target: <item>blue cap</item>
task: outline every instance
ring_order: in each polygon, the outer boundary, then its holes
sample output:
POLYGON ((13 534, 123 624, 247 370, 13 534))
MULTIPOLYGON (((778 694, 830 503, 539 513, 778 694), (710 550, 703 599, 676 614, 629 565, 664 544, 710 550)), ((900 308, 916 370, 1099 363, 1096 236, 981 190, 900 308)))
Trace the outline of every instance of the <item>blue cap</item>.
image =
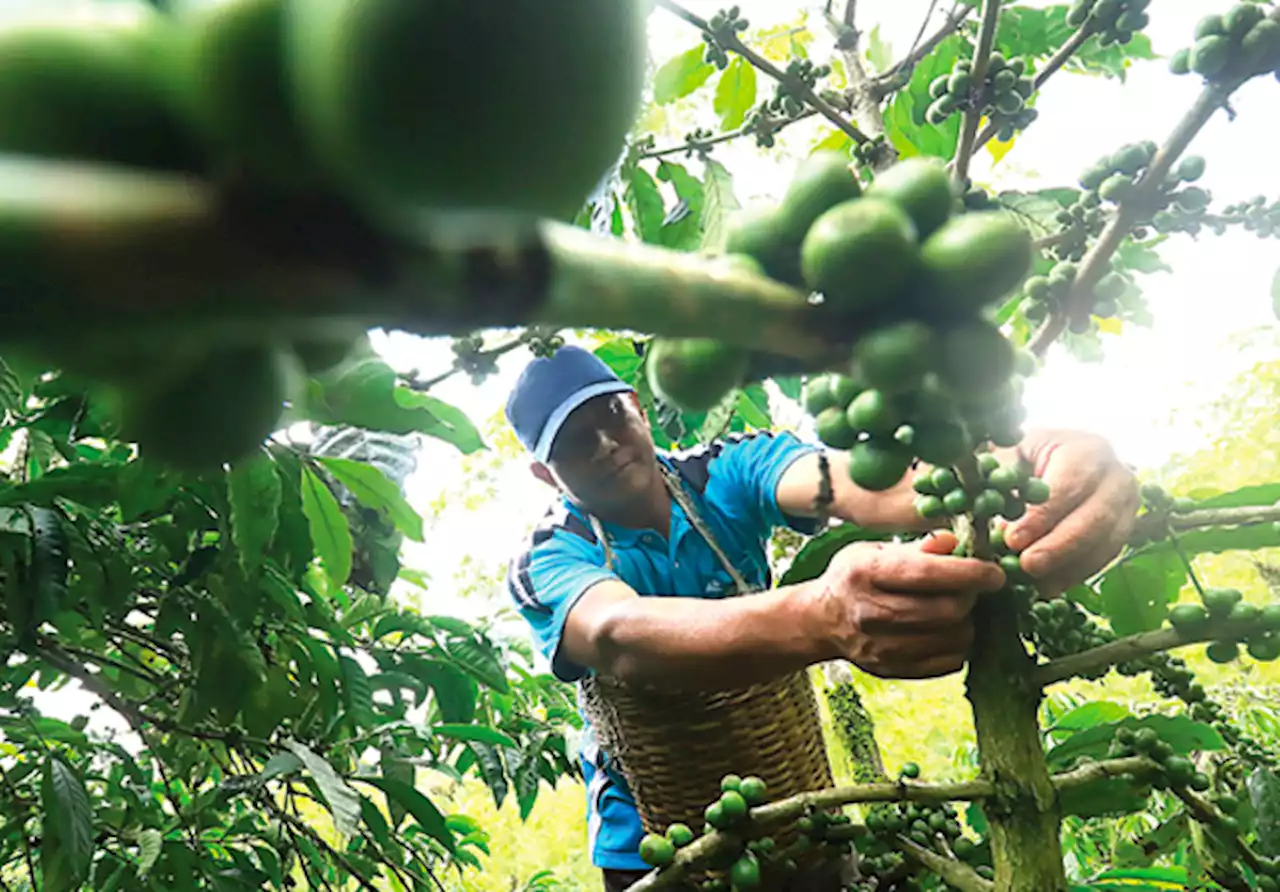
POLYGON ((509 395, 506 405, 506 416, 521 443, 541 462, 548 461, 555 438, 572 412, 588 400, 604 394, 634 392, 634 388, 618 377, 608 365, 591 352, 576 346, 567 345, 558 349, 553 356, 537 358, 526 366, 509 395))

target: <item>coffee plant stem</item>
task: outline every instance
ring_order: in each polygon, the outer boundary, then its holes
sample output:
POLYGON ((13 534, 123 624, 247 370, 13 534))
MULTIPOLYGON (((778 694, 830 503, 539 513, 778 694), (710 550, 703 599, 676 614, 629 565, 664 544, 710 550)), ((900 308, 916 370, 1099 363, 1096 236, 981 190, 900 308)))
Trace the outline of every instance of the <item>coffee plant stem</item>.
MULTIPOLYGON (((985 81, 989 58, 993 48, 998 24, 1002 0, 983 0, 982 15, 977 44, 972 61, 972 82, 981 86, 985 81)), ((967 178, 982 110, 976 106, 965 110, 962 120, 960 139, 953 164, 953 173, 956 181, 963 183, 967 178)))
POLYGON ((335 849, 307 824, 276 804, 269 795, 263 793, 258 798, 264 807, 278 819, 288 824, 290 828, 308 837, 312 842, 326 851, 357 883, 360 887, 368 892, 378 892, 377 888, 365 878, 343 854, 335 849))
MULTIPOLYGON (((1081 28, 1048 59, 1043 69, 1038 72, 1034 79, 1034 87, 1038 91, 1052 75, 1063 67, 1071 57, 1095 32, 1094 20, 1090 18, 1081 28)), ((974 146, 974 152, 986 145, 998 132, 1002 123, 999 116, 991 119, 978 137, 974 146)))
MULTIPOLYGON (((643 159, 659 158, 707 148, 755 133, 758 127, 753 124, 745 124, 737 128, 702 139, 687 141, 683 143, 641 152, 638 156, 643 159)), ((817 115, 814 109, 805 109, 798 115, 777 121, 771 128, 771 132, 776 132, 782 128, 817 115)))
POLYGON ((1147 541, 1159 538, 1166 528, 1179 532, 1209 527, 1245 526, 1269 522, 1280 522, 1280 505, 1246 506, 1193 510, 1182 513, 1150 513, 1139 517, 1135 523, 1134 535, 1147 541))
POLYGON ((1220 621, 1206 624, 1203 630, 1191 634, 1171 628, 1165 628, 1131 635, 1085 651, 1040 664, 1033 673, 1033 681, 1041 686, 1070 679, 1091 670, 1139 659, 1153 653, 1170 650, 1189 645, 1220 640, 1235 640, 1258 629, 1256 621, 1220 621))
POLYGON ((1132 229, 1140 214, 1141 208, 1153 199, 1173 164, 1217 111, 1224 106, 1230 94, 1242 81, 1237 80, 1228 83, 1208 85, 1162 146, 1135 185, 1130 197, 1120 204, 1117 212, 1081 263, 1071 293, 1062 301, 1059 309, 1050 313, 1028 343, 1028 348, 1041 357, 1077 314, 1087 313, 1092 306, 1093 288, 1107 271, 1108 261, 1132 229))
MULTIPOLYGON (((849 46, 836 49, 844 63, 850 87, 846 92, 854 118, 859 121, 866 132, 874 135, 885 132, 881 102, 882 98, 875 89, 863 63, 861 53, 861 40, 855 38, 849 46)), ((842 20, 838 23, 833 19, 829 19, 833 26, 841 25, 855 29, 853 34, 858 34, 855 25, 856 0, 847 0, 842 20)), ((897 153, 885 151, 877 158, 877 166, 882 168, 896 161, 897 153)))
POLYGON ((989 826, 996 885, 998 892, 1059 892, 1066 887, 1061 855, 1060 818, 1055 792, 1045 761, 1038 722, 1040 688, 1031 682, 1032 661, 1021 640, 1016 596, 1006 591, 981 598, 974 612, 975 631, 966 681, 966 694, 971 703, 983 776, 995 785, 998 793, 983 807, 989 826))
POLYGON ((899 850, 926 869, 936 874, 952 887, 960 892, 989 892, 995 888, 994 883, 981 877, 969 866, 953 858, 949 858, 928 849, 902 836, 898 836, 894 841, 899 850))
POLYGON ((749 48, 735 35, 715 35, 707 21, 687 10, 673 0, 654 0, 654 4, 665 9, 708 34, 713 34, 723 49, 737 53, 747 60, 750 64, 778 82, 784 84, 793 95, 809 104, 858 144, 868 142, 867 136, 799 79, 789 75, 749 48))

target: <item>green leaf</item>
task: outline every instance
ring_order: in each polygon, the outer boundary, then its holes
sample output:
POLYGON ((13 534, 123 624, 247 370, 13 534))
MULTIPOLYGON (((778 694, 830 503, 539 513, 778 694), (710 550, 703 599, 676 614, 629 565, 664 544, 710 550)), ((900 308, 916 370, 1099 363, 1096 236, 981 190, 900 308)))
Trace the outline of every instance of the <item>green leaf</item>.
POLYGON ((1146 806, 1148 797, 1140 793, 1136 782, 1123 778, 1104 778, 1093 782, 1061 791, 1059 797, 1059 803, 1064 814, 1084 818, 1119 816, 1140 811, 1146 806))
POLYGON ((726 131, 736 129, 743 124, 746 114, 755 103, 757 94, 757 79, 755 67, 741 56, 735 56, 723 72, 717 84, 713 107, 720 120, 720 127, 726 131))
POLYGON ((494 746, 506 746, 514 749, 519 747, 517 742, 509 736, 494 728, 482 725, 442 724, 431 727, 432 732, 437 735, 455 740, 482 743, 494 746))
MULTIPOLYGON (((413 764, 399 757, 391 749, 383 748, 380 752, 380 765, 383 776, 389 779, 412 787, 415 782, 415 769, 413 764)), ((407 814, 406 808, 399 801, 388 797, 388 806, 391 818, 391 828, 398 830, 407 814)))
POLYGON ((749 385, 740 392, 735 404, 735 410, 738 416, 749 426, 762 430, 771 428, 773 424, 769 411, 769 405, 768 396, 762 385, 757 382, 749 385))
POLYGON ((275 464, 267 453, 260 450, 250 459, 234 464, 227 475, 228 499, 231 511, 232 536, 242 566, 248 571, 261 565, 274 538, 278 525, 282 486, 275 464))
POLYGON ((1249 486, 1199 499, 1196 504, 1196 509, 1256 506, 1270 506, 1280 501, 1280 483, 1267 483, 1249 486))
POLYGON ((292 752, 280 752, 274 754, 263 768, 259 775, 259 779, 264 782, 268 781, 277 777, 287 775, 299 770, 303 767, 303 762, 292 752))
POLYGON ((23 408, 24 398, 24 392, 22 384, 17 375, 5 360, 0 357, 0 421, 4 420, 6 413, 13 413, 23 408))
POLYGON ((472 421, 463 411, 427 393, 416 391, 401 385, 393 391, 394 400, 400 407, 417 412, 424 409, 434 421, 428 423, 423 417, 416 429, 421 433, 449 443, 465 454, 469 455, 486 448, 482 437, 472 421))
POLYGON ((1142 868, 1108 870, 1094 877, 1087 888, 1101 892, 1184 892, 1189 888, 1186 868, 1176 867, 1172 868, 1148 867, 1142 868))
POLYGON ((1078 732, 1100 724, 1116 722, 1130 715, 1130 709, 1120 704, 1107 701, 1095 701, 1083 705, 1065 714, 1050 726, 1050 730, 1055 731, 1078 732))
POLYGON ((85 462, 51 469, 38 478, 20 485, 0 485, 0 506, 24 504, 51 508, 57 499, 65 499, 90 508, 103 508, 117 497, 122 465, 85 462))
POLYGON ((283 745, 301 761, 316 782, 334 819, 338 832, 347 837, 355 835, 358 830, 361 797, 338 775, 328 761, 297 741, 287 740, 283 745))
POLYGON ((372 688, 364 669, 352 657, 340 653, 338 660, 341 672, 343 699, 352 719, 358 727, 367 728, 376 722, 373 705, 372 688))
POLYGON ((951 159, 959 142, 960 114, 951 115, 940 127, 926 124, 925 111, 932 100, 929 95, 929 85, 937 77, 951 71, 964 44, 960 37, 953 35, 944 40, 916 66, 908 87, 897 94, 886 112, 886 128, 890 139, 902 158, 924 155, 951 159))
POLYGON ((386 794, 389 803, 394 801, 404 808, 418 823, 424 832, 441 843, 451 852, 455 850, 455 837, 438 808, 426 797, 409 784, 387 777, 361 778, 361 780, 378 788, 386 794))
POLYGON ((661 244, 665 212, 663 199, 656 182, 646 170, 638 165, 634 165, 626 175, 626 187, 624 196, 634 222, 637 233, 644 243, 661 244))
POLYGON ((312 540, 315 546, 316 553, 333 583, 340 586, 346 583, 351 573, 354 547, 348 521, 334 495, 322 479, 310 468, 304 466, 302 470, 302 508, 307 519, 312 540))
POLYGON ((1121 244, 1114 257, 1114 267, 1149 274, 1157 272, 1173 273, 1173 268, 1166 263, 1157 251, 1150 245, 1129 241, 1121 244))
POLYGON ((704 60, 706 45, 700 44, 670 59, 658 68, 654 76, 654 102, 659 105, 665 105, 689 95, 703 85, 716 70, 714 66, 704 60))
POLYGON ((867 35, 868 39, 866 57, 877 72, 883 72, 889 69, 894 63, 892 44, 882 37, 880 24, 876 24, 867 35))
POLYGON ((672 184, 678 200, 669 213, 665 213, 659 235, 658 243, 665 247, 685 251, 697 250, 702 240, 701 213, 704 199, 702 183, 682 165, 665 160, 660 162, 657 171, 658 180, 672 184))
POLYGON ((423 542, 423 519, 406 501, 398 485, 376 466, 354 460, 332 457, 320 457, 319 462, 367 508, 386 515, 397 529, 412 541, 423 542))
POLYGON ((1140 718, 1131 716, 1117 722, 1096 725, 1074 734, 1048 751, 1046 759, 1051 772, 1067 770, 1081 757, 1104 759, 1117 728, 1124 727, 1136 730, 1146 727, 1151 728, 1180 755, 1198 751, 1213 751, 1222 749, 1225 745, 1218 732, 1208 725, 1196 722, 1185 716, 1167 716, 1155 714, 1140 718))
POLYGON ((43 812, 42 841, 40 849, 41 864, 44 877, 43 888, 49 892, 77 889, 88 875, 95 846, 92 822, 93 815, 87 791, 77 772, 57 752, 52 752, 45 758, 41 780, 41 807, 43 812))
POLYGON ((476 710, 477 686, 472 678, 452 664, 439 660, 417 657, 405 657, 401 664, 402 669, 433 691, 441 720, 446 723, 465 723, 473 720, 476 710))
POLYGON ((399 384, 396 372, 381 359, 370 357, 340 365, 309 382, 307 398, 302 410, 308 419, 327 425, 346 425, 396 434, 421 433, 442 439, 453 444, 465 453, 482 447, 474 427, 459 410, 425 394, 419 394, 399 384))
POLYGON ((451 657, 479 682, 502 693, 506 693, 510 691, 505 671, 494 648, 473 639, 452 639, 446 643, 445 650, 451 657))
POLYGON ((1167 552, 1137 558, 1117 564, 1104 574, 1099 588, 1104 614, 1109 619, 1116 634, 1125 636, 1159 628, 1167 616, 1169 605, 1177 601, 1180 589, 1187 581, 1186 568, 1176 553, 1167 552))
POLYGON ((845 546, 856 541, 887 541, 893 537, 889 534, 862 528, 850 523, 843 523, 807 541, 796 555, 791 565, 780 580, 779 585, 791 585, 817 578, 824 572, 834 554, 845 546))
POLYGON ((1261 854, 1272 857, 1280 854, 1280 777, 1274 772, 1263 767, 1258 767, 1247 777, 1246 786, 1255 816, 1256 839, 1253 847, 1261 854))
POLYGON ((702 249, 716 254, 722 250, 726 236, 725 224, 730 215, 741 208, 733 187, 733 176, 724 165, 710 157, 705 163, 705 178, 703 187, 702 230, 703 228, 702 249))
POLYGON ((139 878, 145 878, 157 861, 162 851, 163 837, 161 831, 155 828, 148 828, 140 831, 137 836, 139 847, 139 852, 137 864, 137 870, 139 878))
POLYGON ((500 749, 478 742, 472 741, 467 744, 476 759, 476 765, 482 777, 492 794, 496 808, 501 808, 509 791, 505 768, 500 749))

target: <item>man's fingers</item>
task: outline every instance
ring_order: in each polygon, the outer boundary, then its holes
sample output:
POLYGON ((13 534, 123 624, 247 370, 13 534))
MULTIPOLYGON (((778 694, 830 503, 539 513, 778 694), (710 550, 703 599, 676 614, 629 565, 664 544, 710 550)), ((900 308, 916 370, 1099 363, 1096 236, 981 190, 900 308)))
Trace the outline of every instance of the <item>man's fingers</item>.
POLYGON ((1050 499, 1041 505, 1029 506, 1025 515, 1009 525, 1006 531, 1006 544, 1015 551, 1023 551, 1038 541, 1078 507, 1094 490, 1103 472, 1102 466, 1094 464, 1065 464, 1053 468, 1044 478, 1050 489, 1050 499))
POLYGON ((953 593, 971 593, 997 591, 1005 584, 1004 574, 995 563, 971 558, 963 558, 913 549, 883 550, 872 570, 872 583, 883 591, 902 594, 953 593))
POLYGON ((920 540, 920 548, 926 553, 936 555, 951 555, 958 544, 958 539, 955 534, 949 531, 937 531, 920 540))
POLYGON ((919 679, 934 678, 952 673, 962 668, 967 658, 973 635, 972 625, 966 622, 955 626, 942 633, 925 636, 897 636, 882 640, 875 653, 860 655, 852 661, 870 674, 886 678, 919 679))
POLYGON ((1124 480, 1112 478, 1106 481, 1072 513, 1066 516, 1051 530, 1028 547, 1020 555, 1023 569, 1034 577, 1047 577, 1062 569, 1075 566, 1097 551, 1109 551, 1103 562, 1121 548, 1132 529, 1135 506, 1128 497, 1124 480))

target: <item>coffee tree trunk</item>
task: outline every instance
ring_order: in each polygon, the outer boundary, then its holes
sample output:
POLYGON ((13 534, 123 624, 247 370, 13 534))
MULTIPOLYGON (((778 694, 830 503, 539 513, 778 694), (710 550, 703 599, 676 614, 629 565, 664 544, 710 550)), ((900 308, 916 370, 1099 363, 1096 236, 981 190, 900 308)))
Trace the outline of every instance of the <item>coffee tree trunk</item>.
POLYGON ((1061 854, 1059 811, 1044 756, 1038 722, 1039 687, 1031 681, 1032 660, 1018 631, 1018 608, 1012 596, 1001 593, 990 597, 975 610, 975 634, 967 679, 967 694, 972 706, 983 775, 996 786, 996 795, 984 802, 983 809, 988 822, 997 892, 1058 892, 1067 888, 1061 854))

